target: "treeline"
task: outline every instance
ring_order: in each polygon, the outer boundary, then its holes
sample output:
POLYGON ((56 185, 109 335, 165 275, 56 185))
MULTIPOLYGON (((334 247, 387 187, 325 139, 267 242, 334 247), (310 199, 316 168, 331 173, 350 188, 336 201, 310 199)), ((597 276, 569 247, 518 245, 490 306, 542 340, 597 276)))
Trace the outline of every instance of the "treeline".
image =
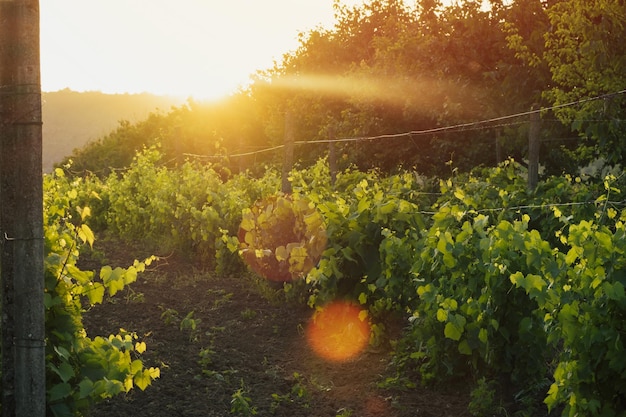
MULTIPOLYGON (((258 72, 252 85, 218 103, 206 104, 190 102, 165 114, 154 114, 140 123, 122 123, 117 129, 72 155, 75 172, 90 171, 105 175, 112 169, 128 166, 136 150, 160 142, 167 160, 174 164, 201 155, 203 160, 222 163, 225 175, 244 169, 260 168, 283 159, 277 152, 253 152, 284 143, 285 115, 290 112, 296 141, 372 136, 422 130, 492 119, 537 108, 557 108, 542 113, 542 161, 548 173, 571 172, 599 156, 612 163, 621 162, 626 148, 620 139, 626 132, 622 118, 625 106, 623 91, 626 87, 625 49, 626 13, 621 1, 543 0, 488 1, 463 0, 446 7, 436 0, 419 0, 412 6, 401 0, 372 0, 351 8, 336 2, 336 25, 329 29, 320 28, 301 34, 299 47, 282 58, 273 68, 258 72), (565 105, 580 100, 578 105, 565 105)), ((393 140, 341 142, 336 145, 340 164, 391 171, 402 165, 428 175, 448 175, 448 162, 463 172, 479 165, 492 166, 510 156, 522 161, 527 155, 528 125, 524 117, 443 132, 393 140)), ((295 158, 306 166, 327 152, 326 145, 297 145, 295 158)))

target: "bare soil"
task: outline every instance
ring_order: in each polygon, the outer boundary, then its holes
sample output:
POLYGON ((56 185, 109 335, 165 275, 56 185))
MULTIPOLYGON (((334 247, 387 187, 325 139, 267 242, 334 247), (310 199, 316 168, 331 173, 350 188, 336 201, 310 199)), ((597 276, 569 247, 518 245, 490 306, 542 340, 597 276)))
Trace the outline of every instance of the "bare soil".
MULTIPOLYGON (((84 322, 89 336, 108 335, 123 329, 134 332, 146 343, 148 349, 142 356, 145 366, 159 366, 162 376, 144 391, 137 389, 98 404, 91 412, 91 417, 131 416, 136 417, 201 417, 237 415, 331 417, 341 416, 366 417, 460 417, 469 415, 467 411, 469 387, 460 383, 460 388, 450 387, 445 391, 422 388, 417 381, 417 388, 384 388, 379 384, 396 373, 391 365, 391 348, 369 348, 352 360, 341 363, 328 362, 316 356, 307 345, 304 331, 313 313, 309 307, 293 302, 288 302, 261 279, 250 276, 217 277, 188 261, 169 256, 152 265, 130 288, 85 313, 84 322)), ((116 241, 96 241, 95 254, 84 256, 81 268, 98 270, 101 265, 126 266, 148 254, 141 248, 131 248, 116 241)))

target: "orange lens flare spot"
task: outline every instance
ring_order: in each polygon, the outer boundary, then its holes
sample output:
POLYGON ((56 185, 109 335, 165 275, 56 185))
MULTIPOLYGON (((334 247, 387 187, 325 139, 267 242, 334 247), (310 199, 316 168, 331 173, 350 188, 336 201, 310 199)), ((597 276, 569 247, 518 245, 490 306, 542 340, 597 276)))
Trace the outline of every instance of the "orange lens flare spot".
POLYGON ((345 302, 334 302, 315 313, 307 329, 307 340, 314 352, 322 358, 335 362, 341 362, 349 360, 355 357, 367 346, 370 336, 370 327, 366 317, 366 313, 356 305, 345 302))

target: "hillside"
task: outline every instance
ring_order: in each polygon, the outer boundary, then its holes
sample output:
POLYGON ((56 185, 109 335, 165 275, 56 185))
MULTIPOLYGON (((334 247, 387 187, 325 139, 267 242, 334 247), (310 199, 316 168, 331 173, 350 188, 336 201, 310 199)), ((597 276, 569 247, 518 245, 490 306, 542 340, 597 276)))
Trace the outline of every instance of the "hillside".
POLYGON ((95 140, 108 133, 115 128, 120 120, 127 120, 133 122, 143 120, 150 112, 167 111, 173 106, 182 104, 183 100, 175 98, 158 96, 146 93, 138 94, 106 94, 99 92, 78 92, 67 89, 59 91, 42 93, 43 133, 43 172, 50 172, 54 164, 59 162, 66 156, 70 155, 74 149, 79 148, 91 140, 95 140))

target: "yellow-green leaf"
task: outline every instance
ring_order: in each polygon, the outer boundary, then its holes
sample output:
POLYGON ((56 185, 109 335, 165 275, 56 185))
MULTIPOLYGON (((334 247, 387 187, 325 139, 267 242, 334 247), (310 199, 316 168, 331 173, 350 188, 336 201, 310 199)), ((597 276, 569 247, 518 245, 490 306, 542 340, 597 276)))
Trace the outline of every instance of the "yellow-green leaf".
POLYGON ((134 376, 133 381, 137 387, 143 391, 144 390, 150 385, 151 381, 150 373, 149 370, 143 370, 145 371, 139 373, 134 376))
POLYGON ((445 327, 444 332, 445 337, 456 341, 460 340, 462 333, 460 329, 454 324, 452 322, 448 322, 445 327))
POLYGON ((135 351, 140 354, 141 354, 145 352, 147 347, 146 346, 145 342, 137 342, 135 346, 135 351))
POLYGON ((88 243, 92 248, 95 238, 95 236, 93 232, 89 227, 89 226, 85 224, 81 224, 80 228, 78 230, 78 235, 79 237, 82 241, 88 243))

